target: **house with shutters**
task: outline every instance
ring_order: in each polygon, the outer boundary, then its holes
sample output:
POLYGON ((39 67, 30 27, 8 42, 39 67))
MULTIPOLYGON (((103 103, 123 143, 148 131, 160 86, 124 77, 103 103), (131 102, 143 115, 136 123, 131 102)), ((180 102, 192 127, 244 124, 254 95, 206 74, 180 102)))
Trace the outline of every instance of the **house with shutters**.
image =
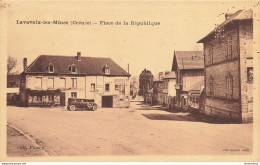
POLYGON ((24 59, 24 70, 21 74, 20 97, 20 104, 24 106, 40 106, 57 105, 66 106, 67 104, 68 98, 78 98, 93 99, 97 103, 99 107, 129 107, 130 99, 130 84, 129 79, 130 75, 110 58, 88 57, 81 56, 79 51, 76 56, 39 55, 27 68, 27 58, 24 59))
POLYGON ((197 42, 199 43, 203 43, 204 47, 205 73, 205 104, 204 113, 211 116, 218 116, 218 117, 245 123, 252 122, 253 118, 253 10, 240 10, 234 13, 225 15, 225 20, 207 35, 197 42))
POLYGON ((173 59, 172 70, 176 75, 176 83, 175 87, 176 91, 175 108, 177 109, 184 110, 188 110, 189 108, 189 99, 191 102, 194 98, 191 98, 195 88, 197 89, 196 84, 198 84, 202 81, 204 80, 204 64, 203 51, 174 51, 174 55, 173 59))

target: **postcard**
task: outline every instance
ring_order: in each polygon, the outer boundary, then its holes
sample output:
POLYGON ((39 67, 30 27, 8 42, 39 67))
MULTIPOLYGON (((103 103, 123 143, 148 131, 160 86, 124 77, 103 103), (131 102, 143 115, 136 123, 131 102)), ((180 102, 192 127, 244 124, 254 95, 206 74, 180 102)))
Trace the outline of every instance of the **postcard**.
POLYGON ((1 148, 0 160, 4 162, 37 162, 70 161, 81 162, 98 161, 105 162, 109 161, 188 162, 240 162, 259 162, 259 55, 259 2, 250 0, 228 1, 194 1, 45 1, 0 1, 1 88, 0 137, 1 148))

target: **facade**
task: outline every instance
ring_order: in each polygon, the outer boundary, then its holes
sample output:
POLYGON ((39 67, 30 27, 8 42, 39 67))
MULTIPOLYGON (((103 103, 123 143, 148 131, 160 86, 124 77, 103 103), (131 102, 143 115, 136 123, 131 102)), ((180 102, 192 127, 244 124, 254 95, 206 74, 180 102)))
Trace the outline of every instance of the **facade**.
POLYGON ((163 79, 163 89, 162 91, 164 99, 163 104, 167 106, 167 108, 173 108, 176 98, 176 92, 175 88, 176 82, 176 76, 175 72, 170 72, 164 76, 163 79))
POLYGON ((16 105, 16 104, 19 100, 19 95, 20 79, 20 75, 18 74, 7 74, 7 91, 6 89, 7 93, 7 105, 16 105))
POLYGON ((252 122, 253 118, 253 44, 253 10, 240 10, 233 14, 225 14, 226 20, 206 36, 197 43, 204 43, 205 77, 205 93, 206 97, 205 104, 205 114, 242 122, 252 122))
POLYGON ((28 106, 40 106, 57 105, 66 106, 67 104, 68 98, 79 98, 94 99, 99 107, 129 107, 130 99, 130 84, 129 79, 130 75, 112 60, 109 58, 81 57, 81 53, 79 51, 76 56, 64 56, 42 55, 37 58, 32 64, 27 67, 27 59, 24 59, 24 71, 21 75, 20 100, 21 105, 28 106))
POLYGON ((204 80, 203 80, 199 82, 190 87, 190 90, 188 92, 188 98, 187 102, 188 108, 190 111, 195 110, 199 111, 200 107, 200 98, 202 94, 202 92, 204 88, 204 80))
POLYGON ((174 51, 174 54, 172 67, 172 71, 176 73, 176 83, 175 87, 176 91, 176 95, 175 108, 178 109, 184 110, 188 110, 189 106, 188 105, 189 96, 191 96, 191 92, 189 95, 189 91, 198 83, 204 80, 204 68, 203 51, 174 51))
POLYGON ((163 105, 163 91, 162 93, 163 87, 163 78, 164 74, 163 72, 159 72, 158 76, 155 77, 153 81, 153 87, 152 102, 155 105, 163 105))

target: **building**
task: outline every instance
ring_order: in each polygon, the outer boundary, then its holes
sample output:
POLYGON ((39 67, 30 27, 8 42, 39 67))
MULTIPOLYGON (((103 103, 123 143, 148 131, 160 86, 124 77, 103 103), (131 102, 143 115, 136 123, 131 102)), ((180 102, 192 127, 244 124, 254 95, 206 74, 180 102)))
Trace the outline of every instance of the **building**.
POLYGON ((184 110, 188 110, 189 91, 194 87, 194 85, 204 80, 204 64, 203 51, 174 51, 174 55, 173 60, 172 69, 176 74, 176 83, 175 87, 176 91, 176 101, 175 108, 178 109, 184 110))
POLYGON ((204 88, 204 80, 203 80, 199 82, 190 87, 189 91, 188 92, 188 98, 187 102, 188 108, 190 111, 197 110, 198 113, 200 109, 200 99, 202 92, 204 88))
POLYGON ((94 99, 99 107, 129 107, 130 99, 130 84, 129 79, 130 75, 118 65, 110 58, 82 57, 79 51, 76 56, 64 56, 42 55, 37 58, 27 68, 27 58, 24 59, 24 72, 21 73, 20 100, 22 105, 27 106, 40 106, 57 105, 66 106, 68 98, 79 98, 94 99))
POLYGON ((18 74, 7 74, 7 91, 6 89, 7 95, 7 105, 16 105, 16 104, 19 100, 19 95, 20 79, 20 75, 18 74))
POLYGON ((155 77, 153 81, 153 87, 152 100, 152 104, 155 105, 163 105, 163 92, 162 94, 163 86, 163 78, 164 74, 163 72, 159 72, 158 76, 155 77))
POLYGON ((174 107, 175 102, 176 98, 175 99, 176 95, 176 89, 175 91, 176 80, 176 76, 175 72, 168 72, 163 78, 163 89, 162 91, 164 100, 163 98, 163 104, 167 106, 167 108, 171 108, 170 109, 174 107))
POLYGON ((235 120, 241 122, 252 122, 253 118, 253 44, 253 10, 240 10, 233 14, 225 14, 225 21, 222 23, 202 39, 197 42, 199 43, 203 43, 204 47, 205 73, 205 90, 206 94, 205 107, 205 114, 213 116, 217 116, 231 120, 235 120))

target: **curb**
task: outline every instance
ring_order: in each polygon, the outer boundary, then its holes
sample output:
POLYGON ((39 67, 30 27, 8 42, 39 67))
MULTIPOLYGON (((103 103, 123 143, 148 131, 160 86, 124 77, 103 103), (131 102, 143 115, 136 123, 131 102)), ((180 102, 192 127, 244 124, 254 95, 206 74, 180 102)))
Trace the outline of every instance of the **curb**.
MULTIPOLYGON (((12 128, 14 129, 24 136, 36 147, 42 147, 38 144, 43 142, 40 141, 40 140, 33 138, 33 136, 27 133, 25 133, 21 130, 18 128, 8 123, 7 125, 12 128)), ((42 151, 44 155, 42 156, 50 156, 50 154, 44 149, 40 150, 42 151)))

